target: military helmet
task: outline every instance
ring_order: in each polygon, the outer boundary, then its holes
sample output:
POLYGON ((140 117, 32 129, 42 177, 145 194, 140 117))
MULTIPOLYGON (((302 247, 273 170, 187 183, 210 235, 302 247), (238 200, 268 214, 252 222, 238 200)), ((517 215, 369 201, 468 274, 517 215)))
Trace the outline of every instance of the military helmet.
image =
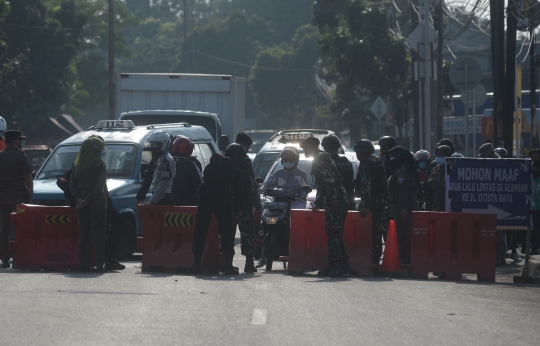
POLYGON ((231 158, 240 157, 242 158, 246 156, 246 152, 245 148, 241 145, 237 143, 231 143, 226 149, 224 153, 224 156, 231 158))
POLYGON ((321 146, 326 149, 326 148, 331 149, 339 149, 341 146, 341 142, 339 138, 335 135, 334 134, 330 134, 325 136, 322 140, 321 146))
POLYGON ((375 150, 374 146, 370 140, 366 139, 364 139, 357 141, 354 145, 353 150, 357 153, 363 153, 371 155, 375 152, 375 150))
POLYGON ((382 151, 386 151, 398 145, 397 142, 396 138, 395 138, 391 136, 385 136, 379 139, 379 144, 380 148, 382 151))
POLYGON ((449 146, 453 154, 455 151, 455 145, 453 141, 452 140, 448 138, 444 138, 439 141, 437 145, 437 148, 443 145, 449 146))

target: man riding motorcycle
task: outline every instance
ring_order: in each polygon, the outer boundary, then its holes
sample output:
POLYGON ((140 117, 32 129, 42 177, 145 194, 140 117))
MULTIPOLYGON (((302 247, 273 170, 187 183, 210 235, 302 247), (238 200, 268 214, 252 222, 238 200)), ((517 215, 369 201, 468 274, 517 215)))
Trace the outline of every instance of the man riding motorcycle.
MULTIPOLYGON (((281 163, 284 167, 274 172, 261 186, 262 190, 278 188, 295 193, 299 198, 304 199, 307 197, 308 193, 301 189, 302 187, 307 185, 307 176, 306 172, 298 167, 299 159, 299 155, 294 148, 284 148, 280 154, 281 163)), ((291 209, 306 209, 306 203, 296 200, 291 202, 291 209)), ((256 267, 258 268, 263 267, 266 263, 265 250, 263 246, 261 257, 256 267)))

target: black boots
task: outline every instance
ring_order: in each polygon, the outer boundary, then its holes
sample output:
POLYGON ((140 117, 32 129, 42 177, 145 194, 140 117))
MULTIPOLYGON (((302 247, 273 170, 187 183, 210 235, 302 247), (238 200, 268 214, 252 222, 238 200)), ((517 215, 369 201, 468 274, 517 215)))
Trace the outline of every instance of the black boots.
POLYGON ((188 273, 196 274, 201 272, 201 260, 200 256, 196 256, 194 262, 194 264, 188 269, 188 273))
POLYGON ((257 272, 257 269, 255 267, 253 257, 252 255, 247 255, 246 258, 246 263, 244 268, 244 272, 247 273, 253 273, 257 272))

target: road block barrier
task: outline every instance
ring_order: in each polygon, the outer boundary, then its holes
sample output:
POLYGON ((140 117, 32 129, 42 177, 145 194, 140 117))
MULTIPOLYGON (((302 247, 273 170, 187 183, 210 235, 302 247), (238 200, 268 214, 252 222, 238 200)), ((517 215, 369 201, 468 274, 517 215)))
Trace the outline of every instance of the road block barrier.
POLYGON ((78 240, 79 234, 78 221, 75 207, 67 207, 63 206, 57 207, 21 204, 17 208, 16 213, 12 213, 10 217, 11 224, 16 225, 16 239, 10 242, 9 247, 14 259, 13 268, 27 270, 60 270, 77 269, 79 265, 78 248, 78 240))
POLYGON ((412 223, 412 251, 411 256, 414 278, 427 278, 429 272, 437 272, 446 274, 446 278, 454 280, 461 280, 463 274, 477 274, 478 281, 495 281, 495 261, 497 222, 497 216, 492 214, 449 213, 437 212, 413 212, 412 223))
MULTIPOLYGON (((137 241, 142 250, 143 255, 142 262, 142 271, 185 272, 194 262, 192 251, 197 211, 197 207, 157 206, 148 206, 138 205, 138 212, 143 224, 143 238, 137 241)), ((220 262, 219 247, 219 230, 216 218, 212 215, 201 263, 201 273, 219 273, 220 262)))
MULTIPOLYGON (((288 274, 301 274, 306 270, 320 270, 325 268, 328 264, 328 238, 325 228, 325 212, 320 210, 314 213, 310 210, 300 209, 291 209, 291 225, 288 270, 288 274)), ((370 276, 372 272, 372 223, 371 212, 363 219, 357 211, 349 211, 344 226, 343 236, 347 249, 349 257, 349 262, 352 268, 359 275, 370 276)))

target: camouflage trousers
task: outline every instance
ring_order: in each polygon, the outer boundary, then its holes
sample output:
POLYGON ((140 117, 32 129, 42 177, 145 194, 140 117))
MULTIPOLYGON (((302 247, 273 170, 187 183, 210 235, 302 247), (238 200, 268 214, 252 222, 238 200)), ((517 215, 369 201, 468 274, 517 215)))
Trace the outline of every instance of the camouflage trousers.
POLYGON ((253 209, 246 209, 241 211, 242 212, 238 220, 238 226, 240 231, 241 237, 241 254, 244 256, 252 255, 256 255, 257 251, 255 245, 255 235, 254 216, 253 209))
POLYGON ((372 264, 379 264, 380 259, 382 255, 382 241, 383 235, 386 231, 387 220, 386 211, 384 210, 380 211, 374 210, 372 213, 372 264))
POLYGON ((346 246, 342 235, 346 216, 348 211, 346 207, 348 205, 346 203, 340 203, 342 207, 339 212, 334 212, 333 213, 329 205, 325 210, 325 214, 326 232, 328 236, 328 258, 330 263, 334 264, 348 259, 346 246))

